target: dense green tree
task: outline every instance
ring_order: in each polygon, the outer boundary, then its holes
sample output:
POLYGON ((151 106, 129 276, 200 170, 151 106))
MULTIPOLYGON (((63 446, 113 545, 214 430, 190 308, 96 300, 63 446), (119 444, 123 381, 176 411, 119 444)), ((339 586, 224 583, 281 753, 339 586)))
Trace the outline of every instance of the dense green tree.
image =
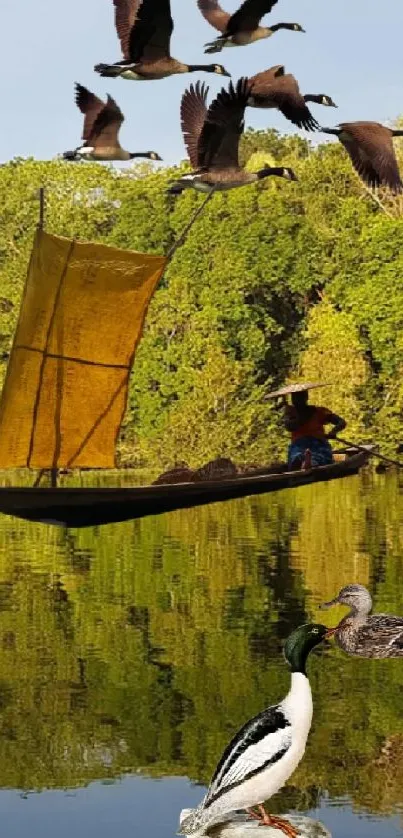
MULTIPOLYGON (((261 462, 279 456, 287 442, 272 404, 263 401, 267 390, 297 373, 334 378, 336 389, 325 396, 347 415, 354 436, 379 441, 393 453, 401 441, 403 345, 401 340, 403 303, 401 284, 403 242, 401 201, 382 192, 372 197, 358 179, 343 148, 336 142, 315 146, 297 137, 282 137, 277 131, 247 131, 242 140, 241 156, 251 170, 268 161, 292 166, 300 179, 297 185, 274 178, 233 192, 214 196, 171 262, 150 307, 143 339, 137 352, 131 383, 129 404, 120 445, 121 457, 159 469, 184 460, 195 466, 217 455, 228 455, 240 462, 261 462), (333 347, 340 348, 336 364, 333 347)), ((155 253, 167 253, 203 199, 192 191, 173 199, 166 187, 188 165, 155 171, 149 163, 122 170, 91 164, 73 165, 57 160, 46 163, 18 159, 0 168, 0 363, 3 374, 15 325, 32 239, 38 219, 37 187, 46 186, 46 226, 50 231, 155 253)))

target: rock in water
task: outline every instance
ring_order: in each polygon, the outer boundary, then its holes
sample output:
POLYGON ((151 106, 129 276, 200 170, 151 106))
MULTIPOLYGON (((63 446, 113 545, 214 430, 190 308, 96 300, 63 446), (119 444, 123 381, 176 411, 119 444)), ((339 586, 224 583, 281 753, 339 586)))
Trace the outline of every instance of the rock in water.
MULTIPOLYGON (((278 838, 285 837, 283 832, 276 827, 260 826, 258 822, 248 817, 246 813, 233 813, 231 820, 211 827, 206 834, 210 838, 278 838)), ((297 830, 302 838, 331 838, 331 834, 322 823, 318 821, 300 814, 287 814, 279 815, 289 822, 297 830)), ((188 809, 183 809, 180 814, 180 824, 194 810, 188 809)), ((204 833, 197 833, 201 835, 204 833)))

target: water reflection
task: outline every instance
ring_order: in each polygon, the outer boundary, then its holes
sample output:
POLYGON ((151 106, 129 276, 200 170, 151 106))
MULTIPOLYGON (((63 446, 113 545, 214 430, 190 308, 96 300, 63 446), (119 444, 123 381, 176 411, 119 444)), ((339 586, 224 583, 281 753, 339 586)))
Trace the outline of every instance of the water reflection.
MULTIPOLYGON (((305 487, 288 493, 247 499, 104 528, 68 532, 2 517, 0 530, 0 787, 24 790, 80 787, 94 780, 109 781, 129 772, 155 778, 181 776, 206 784, 226 743, 242 722, 287 691, 289 676, 281 655, 282 641, 294 627, 305 620, 324 620, 316 606, 336 593, 345 584, 356 580, 370 587, 376 610, 403 614, 403 530, 403 495, 396 476, 367 475, 363 478, 305 487)), ((273 802, 272 811, 314 811, 326 801, 348 801, 359 810, 382 815, 399 812, 403 806, 403 669, 401 661, 355 660, 335 648, 311 655, 310 674, 315 704, 314 723, 306 756, 287 787, 273 802)), ((193 788, 175 810, 196 803, 203 791, 193 788)), ((167 836, 164 818, 158 812, 159 832, 147 831, 147 835, 167 836)), ((150 791, 151 807, 157 812, 157 798, 150 791)), ((343 611, 328 615, 334 623, 343 611)))
MULTIPOLYGON (((20 838, 35 833, 47 838, 53 838, 56 828, 58 838, 87 838, 95 835, 99 838, 109 838, 113 831, 119 831, 119 838, 161 838, 166 835, 173 838, 177 825, 177 817, 184 800, 193 805, 197 802, 198 790, 190 787, 183 778, 165 779, 163 783, 138 777, 127 777, 111 785, 92 783, 88 788, 71 791, 56 791, 39 794, 22 795, 15 792, 6 791, 0 792, 0 801, 2 817, 7 826, 7 838, 20 838)), ((388 819, 377 817, 359 818, 352 812, 345 798, 335 810, 326 803, 308 814, 325 822, 333 837, 380 838, 397 838, 401 835, 397 816, 388 819)))

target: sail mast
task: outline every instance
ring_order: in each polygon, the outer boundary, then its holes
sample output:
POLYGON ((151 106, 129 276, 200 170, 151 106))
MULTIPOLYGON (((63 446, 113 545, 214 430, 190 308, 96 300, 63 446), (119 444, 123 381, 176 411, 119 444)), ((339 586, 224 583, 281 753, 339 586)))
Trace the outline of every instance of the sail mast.
MULTIPOLYGON (((45 187, 39 187, 39 217, 37 226, 38 230, 44 230, 45 220, 45 187)), ((50 479, 52 488, 57 488, 58 473, 58 469, 55 467, 50 469, 50 479)), ((41 471, 39 475, 37 483, 39 484, 43 471, 41 471)))
POLYGON ((40 186, 39 191, 39 214, 38 229, 43 230, 44 228, 45 203, 45 188, 40 186))

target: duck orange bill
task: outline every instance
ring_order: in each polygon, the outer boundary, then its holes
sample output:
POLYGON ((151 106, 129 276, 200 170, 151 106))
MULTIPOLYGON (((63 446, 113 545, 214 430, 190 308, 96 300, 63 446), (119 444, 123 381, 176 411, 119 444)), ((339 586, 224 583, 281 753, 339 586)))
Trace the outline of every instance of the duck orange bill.
POLYGON ((336 633, 338 626, 335 627, 330 629, 329 628, 325 635, 325 639, 330 637, 334 635, 336 633))

